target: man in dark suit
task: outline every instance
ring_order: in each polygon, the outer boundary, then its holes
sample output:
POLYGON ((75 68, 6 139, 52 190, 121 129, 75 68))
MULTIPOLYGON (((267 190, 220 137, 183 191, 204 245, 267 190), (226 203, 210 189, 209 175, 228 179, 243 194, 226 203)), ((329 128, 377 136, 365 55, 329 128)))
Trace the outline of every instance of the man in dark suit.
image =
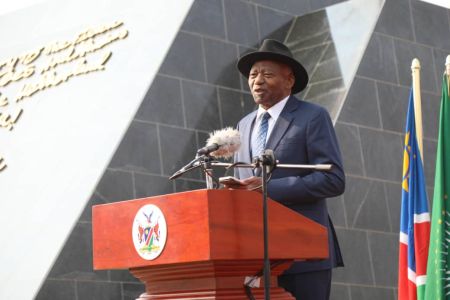
MULTIPOLYGON (((275 169, 268 184, 268 194, 270 198, 325 226, 328 230, 329 242, 329 259, 321 261, 307 262, 295 262, 279 279, 279 284, 294 295, 297 299, 308 300, 320 300, 329 298, 331 283, 331 269, 338 266, 344 266, 335 232, 327 211, 326 198, 342 194, 345 187, 345 178, 338 144, 331 119, 325 109, 317 105, 299 100, 292 95, 306 88, 308 76, 304 68, 292 55, 289 49, 283 44, 274 40, 264 40, 259 50, 245 55, 238 60, 238 69, 247 78, 252 95, 259 108, 242 119, 238 125, 241 136, 241 147, 235 157, 235 161, 244 162, 251 162, 253 157, 261 154, 264 149, 272 149, 278 162, 286 164, 333 164, 332 171, 323 171, 300 169, 275 169)), ((256 190, 260 189, 262 181, 251 169, 237 168, 234 175, 241 179, 242 185, 229 187, 256 190)))

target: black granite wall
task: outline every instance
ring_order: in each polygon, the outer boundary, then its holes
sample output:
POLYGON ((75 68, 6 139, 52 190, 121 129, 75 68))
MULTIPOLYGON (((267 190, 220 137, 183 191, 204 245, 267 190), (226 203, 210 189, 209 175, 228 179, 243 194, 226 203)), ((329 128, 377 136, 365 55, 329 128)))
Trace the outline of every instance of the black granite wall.
MULTIPOLYGON (((40 291, 36 299, 116 299, 124 300, 133 299, 143 291, 143 286, 126 271, 92 271, 91 210, 92 205, 205 187, 199 172, 175 181, 168 181, 167 177, 192 158, 196 149, 204 145, 209 131, 229 125, 233 126, 244 115, 254 109, 253 101, 244 80, 238 74, 234 67, 237 58, 244 52, 255 48, 264 37, 283 39, 294 16, 302 15, 341 1, 321 0, 296 1, 256 0, 196 0, 129 129, 85 210, 78 221, 40 291)), ((334 271, 332 291, 332 299, 395 299, 396 295, 402 142, 410 80, 410 60, 416 55, 422 62, 422 72, 425 163, 428 187, 432 188, 439 104, 440 82, 445 57, 450 51, 450 11, 415 0, 387 0, 336 125, 348 179, 347 190, 343 196, 329 201, 330 212, 336 225, 347 267, 334 271)))

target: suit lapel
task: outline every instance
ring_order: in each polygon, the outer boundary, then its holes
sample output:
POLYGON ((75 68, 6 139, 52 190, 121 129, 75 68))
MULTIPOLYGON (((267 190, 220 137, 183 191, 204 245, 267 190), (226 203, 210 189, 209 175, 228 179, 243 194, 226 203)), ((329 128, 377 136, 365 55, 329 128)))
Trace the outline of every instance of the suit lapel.
POLYGON ((297 109, 299 102, 295 97, 291 96, 290 97, 280 115, 279 116, 275 125, 266 144, 266 149, 270 149, 275 150, 280 141, 289 127, 293 119, 291 112, 297 109))

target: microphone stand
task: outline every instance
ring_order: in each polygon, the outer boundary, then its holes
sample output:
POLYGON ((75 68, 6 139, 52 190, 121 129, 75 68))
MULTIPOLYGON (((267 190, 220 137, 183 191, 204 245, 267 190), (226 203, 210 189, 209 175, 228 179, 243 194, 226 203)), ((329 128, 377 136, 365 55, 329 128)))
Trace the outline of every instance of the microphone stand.
POLYGON ((193 160, 176 172, 170 177, 169 178, 170 180, 175 179, 181 176, 185 173, 198 168, 201 167, 205 174, 206 185, 207 189, 212 189, 214 188, 214 184, 213 179, 214 179, 212 166, 213 160, 209 154, 204 154, 202 155, 197 155, 193 160))
POLYGON ((177 178, 181 176, 185 173, 192 170, 197 168, 201 166, 200 162, 201 158, 201 157, 196 156, 194 159, 179 170, 173 174, 169 177, 169 180, 172 180, 177 178))
POLYGON ((268 206, 267 187, 268 175, 272 172, 274 168, 299 169, 306 169, 326 171, 331 170, 332 164, 300 165, 302 164, 280 164, 276 161, 272 150, 266 149, 262 155, 254 159, 253 163, 250 164, 246 163, 224 163, 212 161, 209 155, 204 155, 196 158, 187 165, 170 177, 170 179, 174 179, 180 176, 186 172, 201 166, 205 169, 207 189, 213 189, 212 174, 212 167, 215 166, 230 168, 230 167, 247 168, 260 168, 261 172, 262 182, 263 218, 264 253, 264 265, 263 269, 264 283, 264 300, 270 300, 270 267, 268 235, 268 206))
POLYGON ((203 159, 201 160, 202 168, 203 169, 205 174, 206 188, 208 189, 212 189, 214 188, 213 179, 212 158, 208 155, 205 155, 203 159))
POLYGON ((270 300, 270 279, 271 275, 269 254, 268 243, 268 208, 267 185, 268 173, 272 171, 275 166, 276 162, 274 159, 273 152, 268 154, 266 152, 256 159, 256 164, 261 168, 262 182, 263 210, 263 225, 264 247, 264 265, 263 269, 264 283, 264 290, 265 300, 270 300))

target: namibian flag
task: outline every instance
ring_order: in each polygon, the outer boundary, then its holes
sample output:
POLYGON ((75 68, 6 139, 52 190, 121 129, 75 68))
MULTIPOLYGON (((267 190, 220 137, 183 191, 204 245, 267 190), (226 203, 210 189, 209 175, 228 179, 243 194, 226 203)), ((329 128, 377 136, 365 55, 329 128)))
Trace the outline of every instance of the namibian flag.
POLYGON ((411 90, 407 115, 403 164, 402 197, 401 211, 400 234, 399 261, 398 300, 424 299, 424 292, 426 280, 426 271, 429 241, 430 223, 430 218, 427 200, 426 187, 423 171, 423 165, 416 135, 414 105, 413 94, 411 90))

